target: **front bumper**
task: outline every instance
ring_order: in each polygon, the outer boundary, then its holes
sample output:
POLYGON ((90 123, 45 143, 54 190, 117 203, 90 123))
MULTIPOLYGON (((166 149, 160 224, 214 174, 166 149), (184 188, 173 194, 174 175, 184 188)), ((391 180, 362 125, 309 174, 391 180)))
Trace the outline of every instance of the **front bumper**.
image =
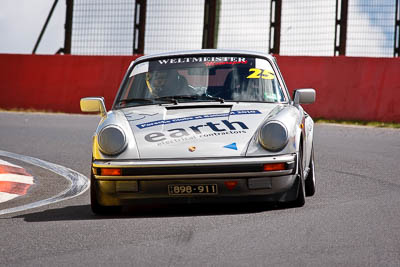
POLYGON ((92 171, 95 184, 93 185, 99 204, 106 206, 116 206, 125 204, 157 200, 164 202, 209 202, 225 200, 235 198, 250 197, 272 199, 279 201, 287 201, 296 198, 296 193, 291 193, 296 177, 296 154, 283 155, 266 157, 226 158, 158 160, 94 161, 92 165, 92 171), (168 189, 169 185, 212 185, 217 185, 217 194, 193 194, 171 195, 168 189), (287 169, 276 171, 263 171, 263 165, 269 163, 284 163, 287 169), (123 172, 118 176, 101 176, 101 170, 106 168, 119 168, 123 172))

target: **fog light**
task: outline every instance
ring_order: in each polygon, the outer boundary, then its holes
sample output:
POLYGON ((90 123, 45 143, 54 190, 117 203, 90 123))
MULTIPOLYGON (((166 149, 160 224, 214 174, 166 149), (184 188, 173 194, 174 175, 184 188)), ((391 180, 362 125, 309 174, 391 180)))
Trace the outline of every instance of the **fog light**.
POLYGON ((271 189, 272 187, 272 179, 268 177, 262 177, 260 178, 252 178, 248 179, 248 185, 249 189, 271 189))
POLYGON ((263 169, 265 171, 275 171, 286 170, 286 164, 284 163, 267 163, 269 164, 264 164, 263 169))
POLYGON ((101 168, 101 172, 100 172, 102 176, 121 176, 122 172, 122 170, 117 168, 101 168))

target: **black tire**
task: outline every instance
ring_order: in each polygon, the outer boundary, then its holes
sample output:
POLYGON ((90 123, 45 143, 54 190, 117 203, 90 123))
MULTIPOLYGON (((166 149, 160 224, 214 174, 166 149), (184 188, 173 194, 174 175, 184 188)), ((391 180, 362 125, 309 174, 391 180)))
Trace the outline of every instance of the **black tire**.
POLYGON ((305 200, 306 196, 305 189, 304 170, 303 165, 303 150, 302 145, 299 150, 298 163, 298 174, 297 178, 298 188, 297 196, 296 200, 293 201, 292 206, 295 207, 301 207, 305 205, 305 200))
POLYGON ((310 164, 309 166, 310 170, 305 181, 305 186, 306 196, 313 196, 315 193, 316 187, 315 172, 314 153, 314 149, 312 148, 310 164))
POLYGON ((91 209, 94 214, 101 215, 108 215, 116 213, 120 211, 119 206, 113 207, 115 206, 103 206, 98 202, 97 197, 97 184, 93 174, 91 174, 90 185, 90 195, 91 205, 91 209))

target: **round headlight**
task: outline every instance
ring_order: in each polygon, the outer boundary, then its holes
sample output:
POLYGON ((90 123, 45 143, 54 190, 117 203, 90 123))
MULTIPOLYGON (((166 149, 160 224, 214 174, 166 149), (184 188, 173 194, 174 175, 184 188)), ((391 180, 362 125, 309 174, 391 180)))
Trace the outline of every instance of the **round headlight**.
POLYGON ((107 126, 101 130, 98 136, 98 141, 100 148, 101 151, 106 154, 113 155, 117 154, 123 151, 125 148, 127 144, 126 142, 126 138, 125 134, 122 129, 115 125, 109 125, 111 126, 107 126))
POLYGON ((278 151, 284 148, 284 147, 288 142, 288 135, 287 128, 281 122, 277 121, 270 121, 272 122, 267 122, 260 130, 259 137, 259 141, 262 146, 266 149, 272 151, 278 151))

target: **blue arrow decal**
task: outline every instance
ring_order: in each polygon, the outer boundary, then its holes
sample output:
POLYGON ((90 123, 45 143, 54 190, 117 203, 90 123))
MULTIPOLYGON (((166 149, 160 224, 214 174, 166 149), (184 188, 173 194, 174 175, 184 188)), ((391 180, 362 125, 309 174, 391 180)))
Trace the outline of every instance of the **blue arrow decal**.
POLYGON ((233 149, 233 150, 237 150, 237 146, 236 143, 234 143, 224 146, 224 148, 233 149))

